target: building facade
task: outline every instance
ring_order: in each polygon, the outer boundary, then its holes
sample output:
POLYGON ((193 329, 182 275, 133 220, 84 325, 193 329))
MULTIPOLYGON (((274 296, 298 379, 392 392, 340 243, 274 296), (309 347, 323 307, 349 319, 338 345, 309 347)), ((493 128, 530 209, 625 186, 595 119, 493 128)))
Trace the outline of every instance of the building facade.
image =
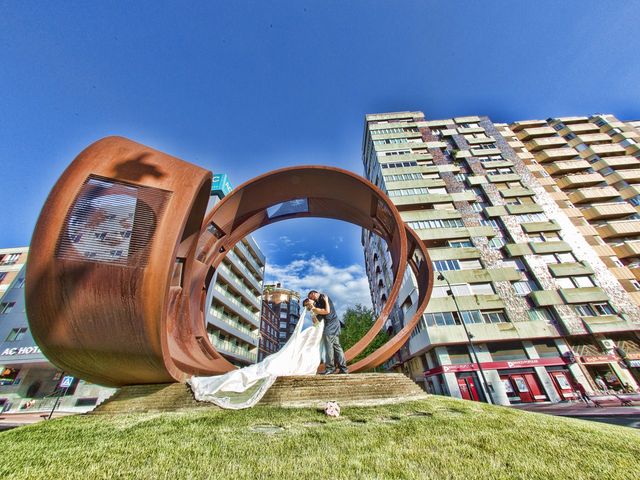
POLYGON ((278 333, 279 331, 279 317, 270 304, 263 299, 262 304, 262 311, 260 329, 260 337, 259 346, 258 361, 262 361, 267 356, 278 351, 279 347, 278 333))
MULTIPOLYGON (((260 325, 262 313, 262 293, 265 263, 265 257, 253 238, 248 236, 236 245, 227 255, 217 270, 208 290, 206 303, 209 307, 205 317, 210 341, 223 356, 236 365, 243 366, 254 363, 258 360, 260 333, 260 325)), ((210 209, 227 194, 232 188, 225 174, 215 174, 213 180, 211 198, 209 204, 210 209)))
POLYGON ((275 313, 278 320, 278 345, 277 349, 280 349, 288 340, 291 336, 300 317, 300 294, 295 291, 283 288, 279 282, 274 284, 265 285, 263 296, 263 302, 267 303, 275 313))
MULTIPOLYGON (((596 389, 595 380, 599 376, 613 389, 638 388, 640 378, 636 365, 640 357, 640 314, 630 266, 623 263, 607 238, 627 238, 610 234, 607 224, 593 225, 588 219, 577 221, 577 213, 594 218, 587 208, 573 208, 563 196, 563 182, 570 181, 568 165, 555 166, 567 169, 557 175, 536 162, 537 146, 528 144, 545 136, 527 129, 541 128, 547 135, 569 132, 561 119, 549 120, 547 124, 520 122, 507 126, 479 116, 427 121, 421 111, 367 115, 363 143, 365 176, 389 194, 403 217, 425 243, 441 280, 436 280, 431 299, 421 321, 396 362, 433 393, 477 400, 490 396, 493 402, 502 404, 575 399, 578 382, 590 390, 596 389), (601 241, 593 238, 600 229, 607 236, 601 241), (487 381, 484 385, 475 354, 487 381)), ((374 308, 378 313, 386 301, 391 284, 388 252, 378 237, 365 230, 362 240, 374 308)), ((415 310, 416 294, 412 274, 407 274, 390 325, 396 331, 415 310)), ((629 122, 622 127, 609 116, 600 116, 592 122, 604 120, 628 134, 607 136, 614 141, 634 140, 635 126, 629 122)), ((624 200, 630 187, 616 180, 601 186, 611 189, 609 198, 624 200)), ((585 153, 585 159, 568 157, 569 152, 538 155, 561 155, 559 160, 589 165, 603 161, 585 153)), ((629 162, 636 160, 631 141, 613 148, 629 162)), ((564 195, 568 198, 584 195, 583 189, 564 195)), ((635 214, 625 207, 632 225, 635 214)), ((561 145, 557 138, 548 147, 561 145)))
POLYGON ((113 394, 115 389, 103 387, 69 376, 49 362, 40 351, 30 333, 26 313, 24 293, 25 275, 25 264, 28 253, 28 247, 0 250, 0 272, 9 270, 11 274, 4 277, 10 279, 0 298, 0 411, 11 413, 45 411, 51 410, 58 399, 58 410, 82 412, 93 409, 96 405, 113 394))

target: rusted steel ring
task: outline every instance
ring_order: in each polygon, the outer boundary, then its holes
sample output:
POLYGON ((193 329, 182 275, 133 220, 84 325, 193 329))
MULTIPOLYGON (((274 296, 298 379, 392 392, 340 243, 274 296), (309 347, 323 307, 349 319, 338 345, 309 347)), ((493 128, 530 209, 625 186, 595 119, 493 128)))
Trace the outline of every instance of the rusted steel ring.
POLYGON ((259 176, 233 190, 203 219, 210 192, 211 172, 123 138, 109 137, 92 144, 73 161, 55 185, 44 206, 33 235, 26 284, 27 310, 32 334, 47 357, 65 371, 95 383, 113 385, 183 381, 191 375, 215 375, 236 368, 221 356, 208 340, 204 317, 206 293, 216 268, 237 242, 258 228, 290 218, 321 217, 343 220, 372 231, 388 242, 394 278, 388 301, 370 331, 346 353, 350 360, 365 349, 385 323, 396 301, 408 263, 418 282, 418 313, 387 344, 351 366, 352 371, 372 368, 386 361, 407 341, 428 301, 433 283, 433 274, 427 251, 415 233, 405 226, 395 206, 379 188, 353 173, 337 168, 312 166, 285 168, 259 176))

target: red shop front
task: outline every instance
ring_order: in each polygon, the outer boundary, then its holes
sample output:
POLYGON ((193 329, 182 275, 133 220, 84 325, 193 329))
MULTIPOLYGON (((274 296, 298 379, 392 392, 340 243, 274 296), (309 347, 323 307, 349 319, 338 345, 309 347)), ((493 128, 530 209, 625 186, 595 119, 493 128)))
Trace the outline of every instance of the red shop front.
MULTIPOLYGON (((566 368, 567 362, 564 358, 558 357, 551 358, 529 359, 495 362, 482 362, 483 370, 498 370, 508 398, 511 403, 529 403, 540 402, 549 400, 542 386, 534 367, 547 367, 555 388, 560 396, 566 400, 575 398, 576 395, 571 381, 569 372, 566 368)), ((445 365, 424 371, 425 377, 447 373, 455 373, 462 398, 469 400, 479 401, 482 396, 482 390, 479 383, 479 379, 476 373, 479 369, 477 363, 468 363, 455 365, 445 365)))

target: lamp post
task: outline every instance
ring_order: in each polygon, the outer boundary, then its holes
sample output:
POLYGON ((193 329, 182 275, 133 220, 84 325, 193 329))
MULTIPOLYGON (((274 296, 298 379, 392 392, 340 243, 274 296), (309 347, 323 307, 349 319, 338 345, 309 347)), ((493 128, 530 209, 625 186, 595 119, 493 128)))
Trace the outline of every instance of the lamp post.
POLYGON ((437 279, 441 281, 445 281, 449 289, 447 293, 453 298, 456 309, 459 316, 467 338, 469 347, 470 347, 474 360, 478 367, 481 378, 481 384, 482 390, 488 403, 495 404, 495 402, 490 388, 485 376, 484 371, 478 358, 474 343, 472 342, 473 334, 469 333, 455 296, 451 285, 447 278, 443 274, 442 272, 438 272, 437 279))

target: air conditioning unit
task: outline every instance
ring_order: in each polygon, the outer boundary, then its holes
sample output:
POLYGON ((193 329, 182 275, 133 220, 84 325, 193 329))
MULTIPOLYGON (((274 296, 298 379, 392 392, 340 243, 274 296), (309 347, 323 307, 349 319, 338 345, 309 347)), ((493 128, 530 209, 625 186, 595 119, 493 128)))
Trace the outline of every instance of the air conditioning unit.
POLYGON ((604 339, 599 341, 605 350, 611 350, 615 349, 616 346, 614 341, 609 339, 604 339))

